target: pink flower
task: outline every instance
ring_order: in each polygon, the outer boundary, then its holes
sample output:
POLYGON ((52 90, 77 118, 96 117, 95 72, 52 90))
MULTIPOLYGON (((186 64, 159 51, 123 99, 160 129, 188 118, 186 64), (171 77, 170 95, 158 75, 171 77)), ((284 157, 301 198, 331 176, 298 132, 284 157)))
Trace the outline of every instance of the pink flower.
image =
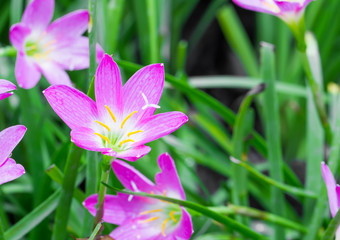
POLYGON ((122 88, 122 85, 119 68, 109 55, 105 55, 98 67, 95 78, 95 90, 96 102, 81 92, 68 86, 58 85, 52 86, 44 91, 45 96, 53 109, 71 129, 71 141, 80 147, 88 150, 101 152, 106 155, 125 159, 130 161, 134 161, 148 153, 152 149, 144 144, 169 134, 176 130, 185 123, 188 119, 186 115, 180 112, 170 112, 153 115, 160 99, 162 93, 164 82, 164 69, 163 64, 153 64, 145 67, 136 72, 122 88))
POLYGON ((243 8, 254 11, 267 13, 273 15, 277 16, 281 18, 287 22, 298 22, 301 17, 303 13, 305 8, 312 0, 233 0, 233 2, 243 8))
MULTIPOLYGON (((23 88, 31 88, 35 86, 43 74, 51 84, 65 84, 71 86, 71 81, 65 70, 76 70, 88 68, 89 64, 88 44, 88 38, 82 36, 88 27, 89 15, 87 10, 80 10, 72 12, 54 21, 49 25, 53 16, 54 8, 54 0, 33 0, 24 11, 21 22, 12 26, 10 30, 10 40, 15 48, 18 50, 15 69, 15 73, 19 86, 23 88)), ((97 49, 97 59, 100 60, 104 53, 98 44, 97 49)))
POLYGON ((7 182, 11 181, 19 177, 25 173, 25 171, 22 165, 16 163, 10 156, 13 150, 23 137, 26 131, 26 127, 22 125, 16 125, 18 126, 13 126, 6 129, 0 132, 0 185, 7 182))
MULTIPOLYGON (((137 239, 146 240, 162 239, 167 240, 179 239, 183 240, 190 239, 193 232, 191 217, 187 211, 182 207, 168 202, 149 198, 118 193, 118 195, 106 195, 104 205, 104 213, 103 220, 120 226, 109 235, 116 240, 137 239)), ((174 162, 168 153, 164 153, 158 158, 158 162, 161 172, 156 175, 155 179, 156 185, 131 166, 124 162, 117 160, 112 163, 113 169, 117 177, 126 188, 132 191, 168 196, 174 198, 185 200, 185 194, 179 179, 174 162)), ((91 196, 85 200, 83 204, 89 211, 92 215, 96 215, 96 207, 98 194, 91 196)))
MULTIPOLYGON (((321 166, 322 175, 326 185, 328 194, 329 204, 332 217, 334 217, 338 211, 340 207, 340 186, 336 184, 334 177, 328 166, 323 162, 322 161, 321 166)), ((336 235, 336 239, 340 239, 340 228, 338 228, 336 235)))
POLYGON ((2 100, 12 95, 14 93, 12 92, 10 91, 16 90, 16 86, 12 83, 6 80, 0 79, 0 100, 2 100))

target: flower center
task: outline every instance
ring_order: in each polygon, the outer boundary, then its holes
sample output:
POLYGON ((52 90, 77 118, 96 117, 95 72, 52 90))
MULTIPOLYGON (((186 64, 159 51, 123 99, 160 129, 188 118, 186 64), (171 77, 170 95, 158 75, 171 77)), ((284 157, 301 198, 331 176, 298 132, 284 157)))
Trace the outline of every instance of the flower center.
MULTIPOLYGON (((95 132, 94 134, 102 138, 103 142, 106 147, 110 147, 113 150, 118 152, 126 149, 130 147, 128 143, 132 143, 136 142, 130 137, 133 135, 144 132, 142 130, 138 130, 128 131, 125 130, 124 127, 129 119, 135 114, 138 112, 134 111, 129 114, 121 121, 119 129, 118 126, 113 126, 112 129, 109 126, 102 122, 98 120, 94 121, 104 128, 106 130, 102 133, 95 132)), ((106 108, 114 123, 117 124, 117 120, 115 116, 111 110, 106 104, 105 107, 106 108)))
POLYGON ((26 45, 25 46, 26 55, 32 57, 33 57, 37 60, 48 60, 48 55, 56 48, 53 46, 57 41, 54 39, 49 41, 44 39, 44 37, 46 34, 46 32, 43 32, 36 40, 32 41, 27 41, 26 45))

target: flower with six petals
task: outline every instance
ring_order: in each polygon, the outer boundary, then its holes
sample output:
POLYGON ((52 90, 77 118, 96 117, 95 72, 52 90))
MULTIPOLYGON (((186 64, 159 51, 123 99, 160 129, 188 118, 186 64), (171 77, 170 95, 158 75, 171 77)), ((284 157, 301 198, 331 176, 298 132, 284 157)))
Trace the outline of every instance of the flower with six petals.
MULTIPOLYGON (((15 68, 15 75, 19 86, 23 88, 31 88, 35 86, 43 74, 48 81, 52 84, 60 84, 71 85, 71 81, 65 70, 76 70, 88 68, 89 64, 89 52, 88 48, 89 42, 88 38, 82 36, 88 27, 89 15, 87 10, 77 10, 55 20, 49 25, 53 16, 54 8, 54 0, 33 0, 26 8, 23 14, 21 22, 13 25, 10 30, 10 41, 17 50, 17 56, 15 68)), ((102 49, 97 44, 97 60, 100 60, 104 54, 102 49)))
POLYGON ((26 131, 26 127, 22 125, 16 125, 18 126, 13 126, 6 129, 0 132, 0 185, 7 182, 11 181, 19 177, 25 173, 25 171, 22 165, 16 163, 10 156, 13 150, 23 137, 26 131))
POLYGON ((16 90, 16 86, 12 83, 6 80, 0 79, 0 100, 2 100, 12 95, 13 93, 12 91, 16 90))
POLYGON ((164 68, 163 64, 154 64, 146 66, 138 71, 122 86, 119 68, 109 55, 105 55, 99 65, 95 77, 95 92, 96 102, 81 92, 73 88, 62 85, 54 85, 45 90, 44 94, 53 109, 71 129, 71 141, 81 148, 93 151, 98 151, 110 156, 124 159, 130 161, 134 161, 148 153, 152 149, 144 144, 150 142, 173 132, 183 125, 188 119, 186 115, 180 112, 172 112, 162 113, 154 115, 155 109, 159 107, 158 104, 163 90, 164 80, 164 68))
MULTIPOLYGON (((118 195, 105 195, 103 220, 120 226, 109 235, 113 238, 118 240, 133 239, 149 240, 160 239, 170 240, 177 239, 185 240, 191 237, 193 230, 191 218, 190 214, 182 207, 165 201, 143 197, 118 193, 118 195)), ((135 192, 144 192, 152 194, 162 195, 183 200, 185 200, 185 194, 179 179, 174 162, 169 154, 165 153, 159 156, 158 162, 161 172, 156 175, 155 179, 156 185, 135 169, 123 161, 115 160, 112 164, 113 169, 117 177, 126 188, 135 192)), ((97 193, 87 198, 83 204, 89 211, 92 215, 96 215, 97 193)))

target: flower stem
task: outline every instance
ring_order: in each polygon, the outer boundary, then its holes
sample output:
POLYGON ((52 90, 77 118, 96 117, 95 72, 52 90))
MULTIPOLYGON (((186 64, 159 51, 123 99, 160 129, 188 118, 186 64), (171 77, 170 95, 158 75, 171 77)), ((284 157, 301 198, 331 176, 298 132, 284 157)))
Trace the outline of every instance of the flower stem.
MULTIPOLYGON (((104 155, 102 163, 102 171, 101 175, 99 191, 98 196, 97 211, 95 219, 94 228, 95 229, 98 224, 102 222, 103 217, 104 213, 104 206, 105 196, 107 188, 104 184, 100 184, 103 182, 107 184, 108 182, 110 171, 111 166, 112 158, 104 155)), ((97 235, 96 239, 100 239, 99 238, 102 231, 103 230, 99 230, 97 235)))
POLYGON ((97 7, 97 1, 95 0, 90 0, 89 3, 89 25, 88 29, 89 43, 89 80, 90 82, 95 73, 96 69, 96 60, 97 56, 96 51, 96 45, 97 41, 96 37, 97 31, 97 16, 96 11, 97 7))
POLYGON ((0 57, 15 57, 17 53, 17 51, 14 47, 10 46, 5 47, 1 48, 0 49, 0 57))

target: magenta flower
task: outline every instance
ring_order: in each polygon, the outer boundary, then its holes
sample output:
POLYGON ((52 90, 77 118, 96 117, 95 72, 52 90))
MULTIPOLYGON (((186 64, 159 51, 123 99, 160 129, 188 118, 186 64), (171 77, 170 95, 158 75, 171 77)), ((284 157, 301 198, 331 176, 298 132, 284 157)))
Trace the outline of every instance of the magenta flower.
MULTIPOLYGON (((15 69, 15 74, 19 86, 23 88, 31 88, 35 86, 43 74, 48 81, 52 84, 60 84, 71 85, 71 81, 65 70, 76 70, 88 68, 89 64, 88 44, 88 38, 82 36, 88 27, 89 19, 89 15, 87 10, 80 10, 72 12, 56 20, 49 25, 53 16, 54 8, 54 0, 33 0, 24 11, 21 22, 12 26, 10 30, 10 40, 18 52, 15 69)), ((98 44, 97 49, 97 59, 100 60, 104 53, 98 44)))
POLYGON ((171 133, 176 130, 185 123, 188 119, 186 115, 180 112, 171 112, 154 115, 155 109, 160 107, 158 105, 162 92, 164 83, 164 69, 163 64, 153 64, 145 67, 136 72, 122 88, 122 85, 119 68, 109 55, 105 55, 98 67, 95 78, 95 90, 96 102, 81 92, 68 86, 56 85, 50 87, 43 92, 53 109, 71 129, 71 141, 80 147, 89 150, 102 152, 103 154, 128 160, 134 161, 148 153, 152 149, 144 144, 171 133))
POLYGON ((14 93, 12 92, 10 91, 16 90, 16 86, 12 83, 6 80, 0 79, 0 100, 2 100, 12 95, 14 93))
POLYGON ((298 22, 301 17, 303 13, 305 8, 312 0, 233 0, 233 2, 243 8, 254 11, 267 13, 279 17, 287 22, 298 22))
MULTIPOLYGON (((332 217, 334 217, 338 211, 340 207, 340 186, 336 184, 334 177, 328 166, 323 162, 322 161, 321 166, 322 175, 326 185, 328 194, 329 204, 332 217)), ((336 235, 336 239, 340 239, 340 228, 338 228, 336 235)))
MULTIPOLYGON (((193 232, 191 217, 189 213, 182 207, 168 202, 149 198, 118 193, 118 195, 106 195, 104 205, 104 213, 103 220, 120 226, 109 235, 116 240, 134 239, 147 240, 161 239, 168 240, 179 239, 183 240, 190 239, 193 232)), ((134 168, 122 161, 117 160, 112 163, 113 169, 117 177, 126 188, 135 192, 144 192, 152 194, 162 195, 174 198, 185 200, 185 194, 179 179, 174 162, 168 153, 164 153, 158 158, 158 162, 161 172, 156 175, 155 179, 156 185, 144 176, 134 168)), ((95 216, 98 195, 96 194, 87 198, 83 204, 91 214, 95 216)))
POLYGON ((10 156, 13 150, 23 137, 26 131, 26 127, 22 125, 16 125, 18 126, 13 126, 6 129, 0 132, 0 185, 7 182, 11 181, 19 177, 25 173, 25 171, 22 165, 16 163, 10 156))

